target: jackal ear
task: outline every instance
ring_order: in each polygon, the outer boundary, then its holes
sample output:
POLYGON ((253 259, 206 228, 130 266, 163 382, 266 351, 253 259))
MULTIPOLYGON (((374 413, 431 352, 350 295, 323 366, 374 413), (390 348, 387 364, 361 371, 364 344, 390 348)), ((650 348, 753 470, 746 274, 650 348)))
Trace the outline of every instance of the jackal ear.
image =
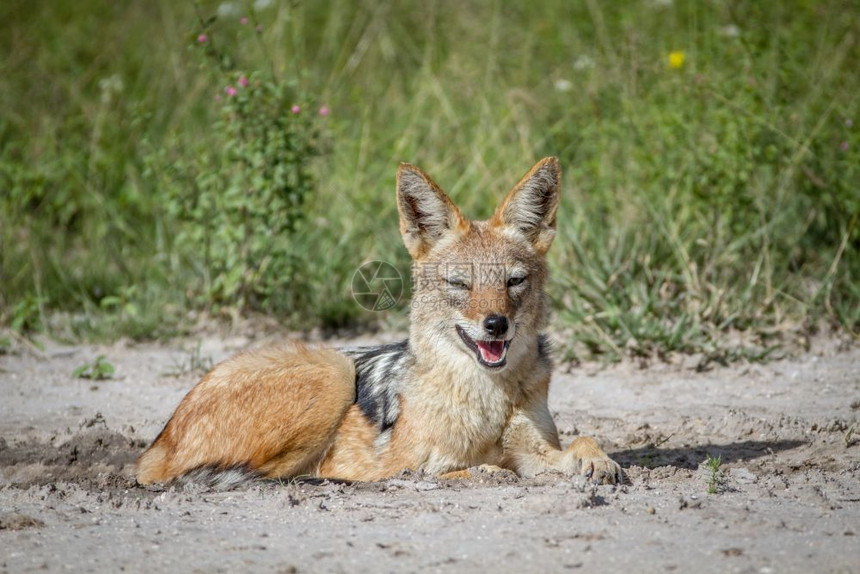
POLYGON ((491 225, 512 227, 527 237, 539 253, 545 253, 551 245, 556 232, 556 216, 559 202, 560 168, 557 158, 547 157, 538 162, 508 194, 490 221, 491 225))
POLYGON ((452 230, 464 231, 468 224, 459 210, 431 178, 416 166, 401 162, 397 174, 397 200, 400 219, 400 229, 404 243, 414 260, 423 257, 439 240, 443 235, 452 230))

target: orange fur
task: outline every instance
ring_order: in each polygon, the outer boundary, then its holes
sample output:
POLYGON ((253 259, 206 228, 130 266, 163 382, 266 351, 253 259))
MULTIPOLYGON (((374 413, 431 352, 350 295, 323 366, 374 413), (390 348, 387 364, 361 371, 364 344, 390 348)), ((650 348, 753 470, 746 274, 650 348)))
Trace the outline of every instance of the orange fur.
POLYGON ((138 481, 143 484, 165 481, 204 465, 223 467, 246 465, 269 477, 297 475, 310 471, 331 443, 344 414, 355 399, 353 364, 346 357, 330 349, 310 349, 300 345, 248 351, 218 365, 185 397, 151 448, 141 458, 138 465, 138 481))
POLYGON ((508 194, 489 221, 467 221, 438 185, 418 168, 403 163, 397 173, 397 195, 401 234, 416 265, 416 286, 408 344, 345 355, 337 351, 293 345, 245 352, 218 365, 191 390, 138 464, 137 477, 141 484, 168 481, 200 468, 229 469, 239 467, 267 477, 304 475, 355 480, 377 480, 411 467, 442 475, 478 465, 500 465, 527 477, 548 469, 584 474, 604 483, 621 479, 621 470, 591 438, 580 437, 563 451, 547 403, 551 366, 540 331, 546 323, 547 252, 555 235, 561 171, 554 157, 538 162, 508 194), (504 320, 504 330, 489 326, 489 319, 504 320))
POLYGON ((338 431, 338 438, 315 474, 322 477, 361 480, 375 480, 386 476, 380 465, 380 459, 375 452, 373 445, 377 435, 376 429, 370 424, 357 406, 353 405, 347 412, 338 431))

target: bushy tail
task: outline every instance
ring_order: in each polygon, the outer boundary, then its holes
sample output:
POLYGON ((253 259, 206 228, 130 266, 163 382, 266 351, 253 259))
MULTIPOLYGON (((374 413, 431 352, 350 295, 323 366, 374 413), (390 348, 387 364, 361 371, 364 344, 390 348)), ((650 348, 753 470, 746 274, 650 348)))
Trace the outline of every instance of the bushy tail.
POLYGON ((331 349, 314 349, 294 344, 245 352, 218 365, 186 395, 163 430, 137 463, 137 480, 142 484, 177 481, 201 483, 220 489, 233 487, 250 477, 261 476, 272 478, 291 476, 312 472, 331 444, 346 411, 355 401, 355 378, 354 365, 351 359, 331 349))
POLYGON ((261 477, 260 473, 244 465, 237 465, 230 467, 203 466, 192 470, 176 478, 172 483, 180 486, 193 485, 203 486, 216 491, 226 491, 235 489, 246 485, 261 477))

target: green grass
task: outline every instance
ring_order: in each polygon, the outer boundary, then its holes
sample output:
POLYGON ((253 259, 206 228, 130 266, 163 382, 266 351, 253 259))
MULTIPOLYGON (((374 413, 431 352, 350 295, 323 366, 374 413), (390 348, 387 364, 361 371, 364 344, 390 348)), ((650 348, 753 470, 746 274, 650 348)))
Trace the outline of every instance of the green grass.
POLYGON ((164 374, 165 376, 178 377, 189 374, 204 375, 213 368, 215 363, 210 355, 204 355, 202 352, 202 341, 198 341, 196 345, 192 350, 186 352, 186 358, 174 361, 171 369, 164 374))
POLYGON ((92 363, 87 362, 75 369, 72 375, 75 378, 91 379, 97 381, 111 379, 115 373, 115 369, 114 365, 108 362, 105 355, 99 355, 92 363))
POLYGON ((722 462, 721 456, 713 457, 709 455, 701 465, 705 471, 707 483, 707 494, 718 494, 724 490, 725 486, 725 477, 720 469, 722 462))
POLYGON ((107 4, 90 0, 54 2, 50 8, 13 0, 0 5, 0 10, 0 138, 0 322, 19 332, 44 332, 67 338, 158 337, 184 333, 200 311, 228 318, 242 312, 265 312, 294 328, 331 327, 378 321, 403 326, 407 306, 382 317, 362 310, 348 295, 353 271, 367 259, 384 259, 408 271, 408 257, 399 239, 393 189, 396 164, 408 160, 428 170, 470 217, 486 217, 513 183, 541 156, 558 155, 565 170, 558 236, 551 253, 555 323, 569 357, 651 356, 674 352, 702 352, 708 361, 766 357, 784 331, 830 324, 856 334, 860 331, 860 131, 860 8, 845 1, 611 2, 550 0, 532 7, 499 2, 275 2, 255 13, 241 1, 206 29, 211 45, 230 57, 214 68, 197 41, 202 18, 218 13, 218 2, 107 4), (307 160, 316 180, 293 230, 273 238, 291 270, 260 299, 211 297, 212 265, 191 232, 197 223, 177 218, 170 190, 198 185, 176 166, 201 165, 224 146, 215 126, 228 70, 272 73, 303 95, 303 115, 326 105, 332 114, 315 120, 321 156, 307 160), (686 55, 682 68, 670 68, 667 55, 676 49, 686 55))

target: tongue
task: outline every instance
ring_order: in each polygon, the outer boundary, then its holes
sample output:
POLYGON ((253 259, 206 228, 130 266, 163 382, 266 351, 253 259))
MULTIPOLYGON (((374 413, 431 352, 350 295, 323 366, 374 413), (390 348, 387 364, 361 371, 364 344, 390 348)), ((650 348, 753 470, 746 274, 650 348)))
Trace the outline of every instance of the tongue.
POLYGON ((488 363, 495 363, 500 362, 504 354, 504 341, 475 341, 480 351, 483 360, 488 363))

